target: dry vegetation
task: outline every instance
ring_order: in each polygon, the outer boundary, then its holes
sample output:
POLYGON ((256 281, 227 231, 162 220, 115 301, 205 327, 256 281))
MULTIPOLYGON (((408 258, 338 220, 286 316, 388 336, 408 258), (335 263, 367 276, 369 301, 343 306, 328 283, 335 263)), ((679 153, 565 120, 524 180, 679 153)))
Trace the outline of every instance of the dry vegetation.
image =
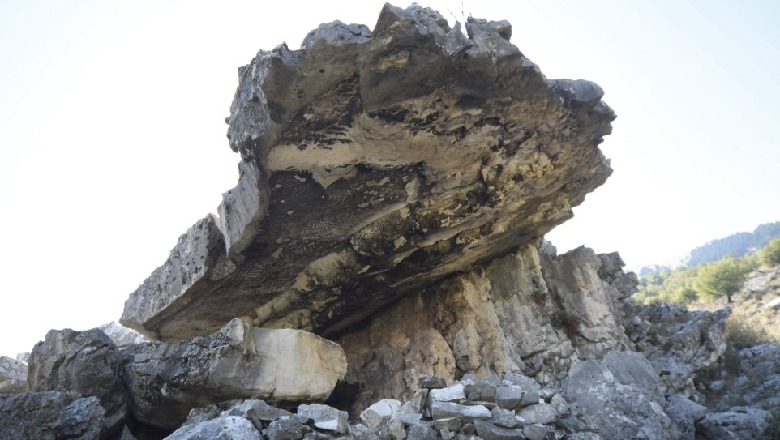
MULTIPOLYGON (((734 296, 734 301, 731 305, 732 310, 727 329, 728 338, 734 347, 739 349, 768 342, 780 343, 780 265, 770 269, 762 269, 754 271, 749 277, 741 291, 734 296)), ((689 310, 703 309, 708 310, 717 310, 728 305, 724 297, 710 302, 695 302, 688 305, 689 310)))

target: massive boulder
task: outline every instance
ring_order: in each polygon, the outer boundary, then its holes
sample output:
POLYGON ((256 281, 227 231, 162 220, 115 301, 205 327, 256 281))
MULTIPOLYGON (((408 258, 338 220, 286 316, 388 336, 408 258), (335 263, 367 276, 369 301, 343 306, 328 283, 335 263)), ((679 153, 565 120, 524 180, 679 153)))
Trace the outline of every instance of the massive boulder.
POLYGON ((51 391, 74 392, 86 397, 93 396, 99 398, 100 405, 105 412, 103 421, 104 425, 103 430, 107 435, 121 427, 127 412, 127 398, 121 376, 121 359, 117 347, 107 335, 98 329, 79 331, 65 329, 60 331, 54 330, 49 331, 44 340, 35 345, 29 359, 29 372, 28 381, 32 392, 51 391))
POLYGON ((252 328, 246 320, 234 319, 217 333, 180 343, 151 342, 132 346, 124 350, 124 375, 132 400, 132 411, 137 420, 148 425, 174 430, 186 419, 191 409, 232 399, 257 397, 276 402, 323 401, 328 398, 339 380, 343 379, 346 372, 346 360, 343 350, 337 344, 301 330, 252 328))
POLYGON ((460 25, 451 28, 439 13, 416 5, 403 10, 386 4, 374 28, 338 22, 322 25, 309 34, 298 51, 283 45, 271 51, 260 51, 250 64, 239 69, 239 85, 228 117, 230 147, 241 154, 239 184, 225 194, 217 217, 208 215, 181 237, 168 258, 126 301, 121 324, 169 342, 215 331, 235 316, 249 317, 255 326, 300 328, 334 338, 383 308, 439 279, 503 255, 538 238, 573 215, 571 209, 610 175, 611 169, 598 147, 616 115, 601 99, 603 92, 596 84, 582 80, 550 80, 510 42, 511 27, 508 23, 469 19, 464 35, 460 25))
POLYGON ((571 403, 573 408, 572 420, 568 426, 577 431, 583 430, 597 433, 606 438, 622 439, 669 440, 679 438, 672 430, 672 422, 663 409, 664 402, 656 374, 648 360, 637 352, 610 352, 601 363, 592 360, 575 362, 564 387, 566 399, 571 403))

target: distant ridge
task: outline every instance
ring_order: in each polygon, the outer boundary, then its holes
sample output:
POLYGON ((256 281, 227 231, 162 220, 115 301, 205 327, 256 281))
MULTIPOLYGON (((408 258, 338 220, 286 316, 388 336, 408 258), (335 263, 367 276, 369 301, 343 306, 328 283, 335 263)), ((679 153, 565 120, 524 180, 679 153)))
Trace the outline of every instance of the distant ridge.
POLYGON ((707 263, 719 260, 727 256, 732 256, 738 258, 763 247, 773 239, 780 236, 780 222, 774 222, 760 225, 752 232, 741 232, 722 238, 711 241, 702 246, 695 248, 683 262, 683 264, 692 268, 707 263))

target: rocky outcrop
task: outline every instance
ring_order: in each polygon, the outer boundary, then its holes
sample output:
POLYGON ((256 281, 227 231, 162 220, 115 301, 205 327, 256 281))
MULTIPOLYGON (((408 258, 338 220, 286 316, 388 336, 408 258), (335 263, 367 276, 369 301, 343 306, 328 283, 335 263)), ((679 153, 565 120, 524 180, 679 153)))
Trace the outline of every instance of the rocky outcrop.
POLYGON ((124 376, 132 401, 132 411, 136 420, 148 425, 170 429, 180 426, 192 409, 223 401, 240 398, 258 397, 276 402, 324 401, 329 397, 338 380, 343 379, 346 371, 346 361, 343 351, 337 344, 300 330, 252 328, 246 320, 234 319, 217 333, 176 344, 153 342, 132 346, 123 351, 124 376))
POLYGON ((255 326, 300 328, 335 338, 366 318, 435 281, 531 243, 571 216, 571 208, 581 203, 586 194, 603 183, 612 170, 598 148, 615 115, 601 100, 603 92, 596 84, 582 80, 548 80, 509 40, 512 28, 508 23, 469 19, 465 35, 459 24, 452 29, 438 12, 415 5, 403 10, 386 4, 373 31, 362 25, 324 24, 310 33, 295 52, 283 45, 271 51, 260 51, 250 64, 239 70, 239 84, 228 120, 230 147, 241 154, 239 185, 226 193, 217 218, 209 215, 183 235, 167 260, 127 300, 121 324, 170 342, 217 330, 235 316, 247 316, 255 326))
POLYGON ((121 428, 127 414, 127 400, 121 376, 121 362, 118 349, 108 336, 100 330, 76 331, 66 329, 61 331, 52 330, 47 333, 45 340, 35 345, 29 359, 29 375, 28 379, 31 391, 37 392, 46 391, 60 391, 77 393, 86 397, 98 397, 101 406, 104 434, 108 435, 121 428))
POLYGON ((87 332, 51 331, 29 357, 29 392, 17 386, 24 366, 0 358, 0 387, 20 394, 0 395, 0 438, 18 438, 203 439, 236 438, 258 440, 401 439, 674 439, 763 438, 775 429, 780 386, 777 345, 752 347, 727 360, 725 324, 729 311, 693 312, 677 306, 642 306, 629 299, 637 282, 617 254, 598 254, 584 247, 559 255, 542 235, 571 216, 571 210, 612 172, 598 147, 614 116, 597 85, 583 80, 548 80, 510 41, 512 27, 505 21, 469 20, 452 28, 437 12, 415 5, 403 10, 386 4, 374 28, 338 22, 322 25, 307 36, 300 50, 262 51, 239 71, 239 85, 228 117, 230 147, 241 155, 238 186, 225 193, 217 215, 207 215, 182 235, 166 261, 127 300, 121 322, 148 338, 113 323, 87 332), (739 370, 744 379, 723 380, 716 370, 739 370), (726 398, 750 399, 750 409, 726 398), (725 399, 712 404, 719 390, 725 399))
POLYGON ((685 306, 661 303, 642 306, 635 304, 629 304, 630 310, 625 324, 627 336, 635 343, 635 349, 641 352, 650 360, 661 379, 662 390, 667 394, 676 394, 691 398, 700 403, 704 403, 704 397, 697 391, 693 379, 697 373, 707 369, 721 359, 727 350, 726 325, 730 310, 724 309, 713 312, 701 310, 689 312, 685 306))
POLYGON ((27 378, 28 374, 28 369, 27 364, 18 360, 5 356, 0 356, 0 394, 7 393, 22 393, 29 390, 27 378))
POLYGON ((780 424, 780 345, 773 343, 767 343, 745 348, 736 352, 732 351, 726 356, 721 365, 714 365, 702 379, 699 384, 702 392, 709 397, 709 405, 719 411, 728 411, 733 407, 753 407, 773 412, 773 416, 777 418, 780 424))
POLYGON ((617 255, 596 255, 591 249, 581 248, 558 257, 549 246, 527 245, 516 252, 466 273, 443 281, 407 298, 371 319, 366 326, 338 339, 349 359, 348 382, 358 385, 361 390, 355 407, 364 408, 380 398, 407 399, 415 392, 419 375, 437 375, 450 381, 467 373, 482 375, 522 372, 546 386, 560 386, 574 360, 581 359, 599 359, 611 350, 631 347, 622 327, 623 299, 633 291, 637 279, 631 274, 624 274, 620 268, 622 263, 617 255))
POLYGON ((735 394, 741 397, 752 406, 767 410, 777 411, 780 407, 780 345, 769 343, 747 348, 740 351, 740 371, 734 385, 735 394))

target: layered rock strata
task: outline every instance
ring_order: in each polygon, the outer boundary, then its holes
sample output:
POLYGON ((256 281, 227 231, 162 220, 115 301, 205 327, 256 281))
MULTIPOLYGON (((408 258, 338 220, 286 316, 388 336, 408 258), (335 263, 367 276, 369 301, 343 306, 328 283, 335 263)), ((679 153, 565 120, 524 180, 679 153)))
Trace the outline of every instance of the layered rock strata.
POLYGON ((181 237, 167 260, 127 300, 121 323, 151 336, 166 340, 180 340, 216 330, 237 315, 251 319, 255 326, 301 328, 334 338, 399 299, 449 275, 503 255, 538 238, 571 216, 571 208, 581 203, 586 194, 603 183, 612 171, 598 148, 615 115, 601 100, 603 92, 596 84, 582 80, 548 80, 510 41, 511 27, 508 23, 469 19, 465 35, 458 24, 452 29, 438 12, 415 5, 403 10, 386 4, 373 31, 364 26, 337 22, 322 25, 309 34, 298 51, 282 45, 271 51, 260 51, 250 64, 239 69, 239 86, 228 118, 230 147, 241 154, 239 185, 225 194, 217 216, 206 216, 181 237))
POLYGON ((426 374, 437 375, 451 381, 469 372, 480 376, 521 371, 544 385, 560 386, 572 363, 578 359, 601 359, 609 350, 625 350, 633 345, 626 336, 623 326, 624 299, 634 291, 636 280, 634 274, 625 274, 621 269, 623 264, 617 254, 599 255, 584 247, 559 256, 546 244, 539 249, 538 245, 525 245, 516 252, 460 275, 447 279, 405 299, 369 320, 365 326, 339 339, 349 359, 347 382, 357 385, 360 390, 355 408, 363 408, 379 398, 407 399, 417 388, 417 377, 426 374))

